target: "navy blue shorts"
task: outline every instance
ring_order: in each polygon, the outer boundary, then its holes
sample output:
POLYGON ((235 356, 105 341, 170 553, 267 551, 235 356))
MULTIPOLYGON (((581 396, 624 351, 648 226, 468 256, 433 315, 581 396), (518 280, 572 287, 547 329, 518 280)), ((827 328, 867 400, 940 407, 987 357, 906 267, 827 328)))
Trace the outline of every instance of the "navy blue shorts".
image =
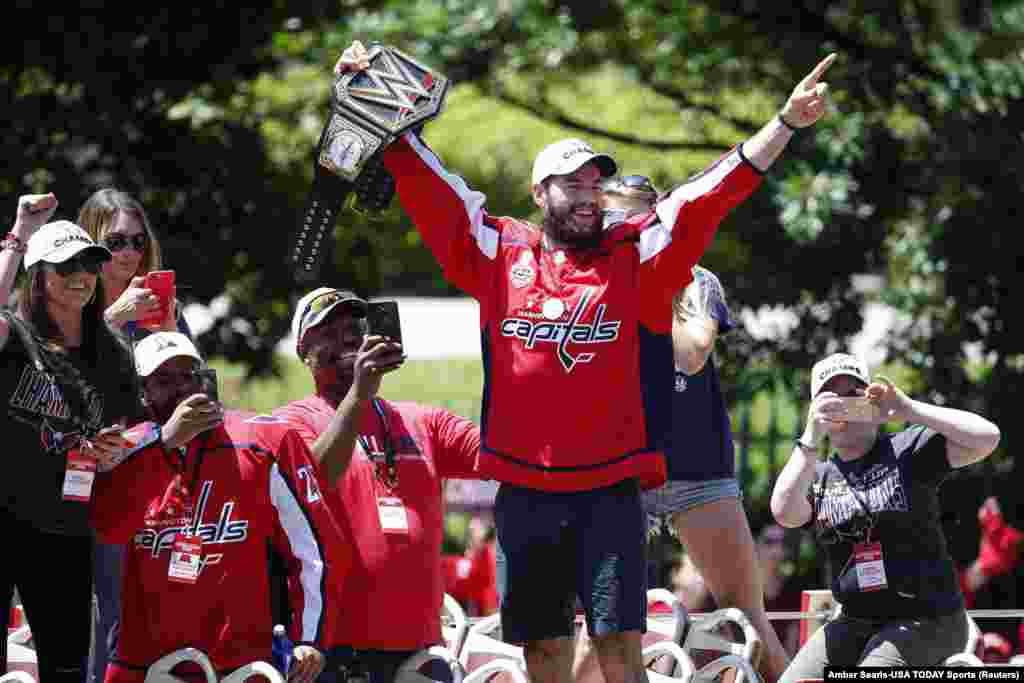
POLYGON ((606 488, 580 492, 547 492, 501 484, 495 500, 495 518, 501 553, 498 570, 503 640, 513 644, 575 635, 576 600, 582 605, 591 637, 613 633, 646 630, 646 521, 637 480, 630 479, 606 488))

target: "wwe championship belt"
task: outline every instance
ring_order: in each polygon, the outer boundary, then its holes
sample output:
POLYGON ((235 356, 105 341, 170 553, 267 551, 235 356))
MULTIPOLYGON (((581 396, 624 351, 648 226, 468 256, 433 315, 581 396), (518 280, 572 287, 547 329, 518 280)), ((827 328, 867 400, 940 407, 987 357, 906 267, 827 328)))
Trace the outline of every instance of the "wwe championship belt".
POLYGON ((448 79, 427 68, 394 48, 375 45, 369 48, 369 69, 341 74, 335 82, 331 99, 331 112, 315 150, 313 184, 307 207, 297 233, 291 255, 297 279, 308 282, 318 279, 320 267, 330 250, 331 242, 327 237, 349 193, 354 192, 357 207, 368 211, 382 211, 389 205, 395 190, 394 181, 384 168, 381 155, 386 146, 407 130, 421 125, 440 113, 449 85, 448 79))

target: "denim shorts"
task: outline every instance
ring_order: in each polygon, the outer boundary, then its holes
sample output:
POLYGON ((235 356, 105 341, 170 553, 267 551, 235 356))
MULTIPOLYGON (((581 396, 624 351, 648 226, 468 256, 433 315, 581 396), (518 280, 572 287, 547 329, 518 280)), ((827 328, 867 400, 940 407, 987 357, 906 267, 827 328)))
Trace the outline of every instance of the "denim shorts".
POLYGON ((498 572, 503 639, 511 644, 574 636, 577 600, 582 605, 591 636, 646 629, 646 545, 644 537, 645 520, 637 480, 630 479, 602 489, 568 493, 539 491, 501 484, 495 502, 495 517, 500 547, 498 572))
POLYGON ((654 530, 660 527, 674 513, 686 511, 724 499, 733 498, 743 498, 737 478, 722 478, 703 481, 669 481, 658 488, 643 492, 642 497, 643 506, 648 518, 648 529, 654 530))

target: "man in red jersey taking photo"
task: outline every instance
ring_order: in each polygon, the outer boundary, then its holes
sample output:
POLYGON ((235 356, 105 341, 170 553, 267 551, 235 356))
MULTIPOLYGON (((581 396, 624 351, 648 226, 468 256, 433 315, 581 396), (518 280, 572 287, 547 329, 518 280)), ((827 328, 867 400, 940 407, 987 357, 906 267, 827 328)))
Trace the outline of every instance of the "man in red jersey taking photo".
MULTIPOLYGON (((446 410, 408 402, 392 402, 377 396, 384 374, 397 370, 405 360, 400 343, 366 331, 367 302, 350 291, 324 287, 309 292, 296 305, 292 325, 297 354, 309 370, 316 387, 313 394, 276 410, 274 415, 292 425, 309 446, 329 508, 351 537, 352 567, 331 598, 340 607, 339 626, 328 646, 328 666, 323 681, 365 677, 371 683, 391 683, 402 663, 418 651, 442 642, 440 619, 443 597, 441 554, 444 518, 442 478, 475 478, 480 434, 475 424, 446 410)), ((452 673, 437 665, 422 672, 436 680, 448 680, 452 673)))

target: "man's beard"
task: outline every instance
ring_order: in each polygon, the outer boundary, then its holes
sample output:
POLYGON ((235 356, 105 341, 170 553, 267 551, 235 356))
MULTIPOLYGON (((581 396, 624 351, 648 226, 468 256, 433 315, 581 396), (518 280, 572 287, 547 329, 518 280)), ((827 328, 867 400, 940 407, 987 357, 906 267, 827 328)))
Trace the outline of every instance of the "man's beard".
POLYGON ((549 203, 543 219, 544 232, 551 238, 562 244, 581 249, 594 248, 600 244, 602 236, 602 224, 603 216, 598 206, 593 204, 575 204, 562 207, 555 206, 549 203), (593 208, 593 222, 589 229, 580 226, 574 216, 574 210, 588 206, 593 208))

